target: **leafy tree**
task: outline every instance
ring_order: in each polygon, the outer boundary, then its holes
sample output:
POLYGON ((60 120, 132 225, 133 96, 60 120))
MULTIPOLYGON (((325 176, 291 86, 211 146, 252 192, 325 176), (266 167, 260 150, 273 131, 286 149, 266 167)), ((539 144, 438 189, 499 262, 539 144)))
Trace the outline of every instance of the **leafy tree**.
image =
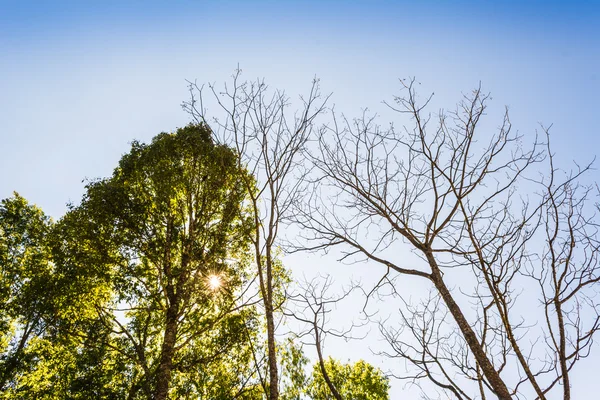
POLYGON ((115 398, 115 387, 124 382, 118 378, 121 370, 105 350, 107 331, 97 325, 85 324, 86 318, 94 314, 90 300, 98 298, 82 280, 73 280, 74 274, 57 264, 56 250, 60 248, 59 235, 61 224, 55 224, 37 207, 29 204, 22 196, 17 194, 1 201, 0 212, 1 324, 2 355, 0 361, 0 398, 6 399, 17 398, 115 398), (80 340, 83 329, 90 333, 87 342, 80 340))
MULTIPOLYGON (((352 364, 344 364, 330 357, 324 364, 328 375, 342 398, 356 400, 388 400, 389 382, 380 370, 362 360, 352 364)), ((318 363, 314 365, 312 376, 306 390, 309 397, 314 400, 326 400, 333 399, 329 386, 327 385, 321 372, 320 366, 318 363)))
POLYGON ((201 125, 190 125, 172 134, 163 133, 155 137, 151 144, 133 142, 131 151, 122 158, 112 177, 90 183, 81 205, 74 207, 62 220, 64 242, 61 247, 61 269, 77 272, 74 280, 86 281, 87 285, 72 287, 75 294, 83 287, 88 291, 108 283, 113 296, 108 300, 95 304, 96 318, 111 331, 112 338, 107 344, 127 360, 129 382, 128 398, 166 399, 172 382, 178 382, 175 391, 180 398, 202 390, 197 387, 203 366, 226 355, 244 336, 240 334, 254 318, 252 307, 242 307, 242 299, 238 290, 248 278, 245 270, 247 226, 244 214, 245 187, 241 180, 247 173, 238 166, 235 153, 225 146, 214 144, 208 130, 201 125))
POLYGON ((47 232, 51 229, 52 222, 40 209, 27 203, 23 197, 15 193, 13 197, 2 201, 0 205, 0 381, 0 390, 15 389, 18 378, 32 366, 35 358, 32 350, 36 347, 36 341, 44 335, 49 322, 54 317, 49 301, 51 289, 48 285, 52 270, 46 239, 47 232))

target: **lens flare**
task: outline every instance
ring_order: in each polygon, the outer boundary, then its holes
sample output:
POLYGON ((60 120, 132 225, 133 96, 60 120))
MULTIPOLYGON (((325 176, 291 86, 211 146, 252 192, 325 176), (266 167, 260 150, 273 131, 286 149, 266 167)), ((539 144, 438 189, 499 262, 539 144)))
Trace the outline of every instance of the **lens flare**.
POLYGON ((211 290, 215 291, 219 289, 222 285, 222 281, 220 277, 217 275, 210 275, 208 278, 208 285, 211 290))

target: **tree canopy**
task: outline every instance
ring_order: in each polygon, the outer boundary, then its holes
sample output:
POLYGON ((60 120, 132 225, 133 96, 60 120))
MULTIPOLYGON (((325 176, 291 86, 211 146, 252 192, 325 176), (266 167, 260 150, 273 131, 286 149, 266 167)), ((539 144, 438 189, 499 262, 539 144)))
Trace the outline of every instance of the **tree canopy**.
MULTIPOLYGON (((324 362, 325 368, 333 384, 343 399, 366 400, 388 400, 389 382, 387 377, 379 370, 362 360, 352 363, 342 363, 330 357, 324 362)), ((307 386, 306 392, 311 399, 316 400, 326 400, 333 399, 330 389, 326 383, 319 365, 314 365, 313 370, 312 377, 307 386)))
MULTIPOLYGON (((0 239, 2 328, 0 370, 1 398, 80 399, 94 398, 117 399, 262 399, 268 392, 265 326, 258 317, 260 294, 253 269, 250 241, 254 227, 247 190, 254 178, 243 167, 233 149, 214 141, 210 129, 201 123, 158 135, 148 145, 135 140, 110 177, 89 182, 81 202, 70 206, 69 211, 55 222, 18 194, 2 201, 0 209, 0 239)), ((299 381, 306 359, 301 350, 282 342, 282 363, 297 363, 295 375, 289 368, 282 377, 292 383, 286 393, 291 398, 305 395, 306 377, 299 381)), ((273 256, 274 295, 281 303, 283 286, 289 279, 279 261, 273 256)))

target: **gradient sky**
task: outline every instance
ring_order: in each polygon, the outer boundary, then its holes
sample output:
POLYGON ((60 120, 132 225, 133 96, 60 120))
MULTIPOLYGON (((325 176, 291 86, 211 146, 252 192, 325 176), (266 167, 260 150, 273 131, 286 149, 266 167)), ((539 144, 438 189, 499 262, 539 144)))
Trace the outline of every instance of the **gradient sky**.
MULTIPOLYGON (((397 79, 415 76, 422 84, 422 93, 436 92, 435 107, 452 108, 463 93, 480 84, 492 94, 490 118, 509 106, 514 127, 530 139, 540 124, 553 124, 552 139, 561 164, 568 169, 571 161, 586 162, 599 154, 600 35, 600 1, 410 1, 295 1, 42 1, 0 1, 0 198, 8 197, 15 190, 56 218, 65 212, 67 201, 77 202, 83 191, 82 179, 108 176, 133 139, 148 140, 155 134, 185 125, 189 119, 179 106, 186 97, 186 80, 225 82, 239 63, 246 79, 260 77, 293 96, 307 90, 314 75, 320 78, 324 92, 333 92, 332 103, 352 117, 366 107, 387 116, 380 102, 398 92, 397 79)), ((574 398, 589 398, 590 391, 600 389, 595 370, 582 364, 576 375, 574 398)), ((301 258, 289 260, 296 273, 303 273, 301 258)), ((332 346, 332 351, 347 356, 342 345, 332 346)), ((394 394, 402 393, 394 383, 394 394)))

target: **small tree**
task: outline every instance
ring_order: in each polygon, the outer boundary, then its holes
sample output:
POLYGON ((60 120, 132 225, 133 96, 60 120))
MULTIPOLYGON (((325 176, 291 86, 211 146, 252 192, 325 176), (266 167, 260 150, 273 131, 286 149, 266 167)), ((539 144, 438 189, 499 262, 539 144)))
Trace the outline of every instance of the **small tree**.
MULTIPOLYGON (((330 358, 324 361, 324 369, 339 393, 335 398, 358 400, 388 400, 389 382, 382 372, 371 365, 361 360, 353 364, 343 364, 336 360, 330 358)), ((316 364, 313 369, 313 374, 306 391, 309 397, 314 400, 327 400, 332 398, 330 387, 325 381, 321 365, 316 364)))
POLYGON ((327 359, 324 353, 325 340, 327 336, 342 338, 347 341, 357 338, 352 336, 352 330, 365 324, 356 325, 353 321, 350 326, 342 329, 327 327, 332 311, 336 307, 359 286, 354 286, 337 296, 333 296, 328 293, 333 285, 333 279, 329 276, 324 276, 307 281, 300 285, 299 290, 287 294, 288 306, 285 313, 304 325, 300 331, 296 331, 294 335, 302 343, 315 348, 317 355, 317 361, 315 368, 319 368, 320 378, 332 397, 337 400, 344 400, 338 385, 334 381, 327 366, 327 359))

